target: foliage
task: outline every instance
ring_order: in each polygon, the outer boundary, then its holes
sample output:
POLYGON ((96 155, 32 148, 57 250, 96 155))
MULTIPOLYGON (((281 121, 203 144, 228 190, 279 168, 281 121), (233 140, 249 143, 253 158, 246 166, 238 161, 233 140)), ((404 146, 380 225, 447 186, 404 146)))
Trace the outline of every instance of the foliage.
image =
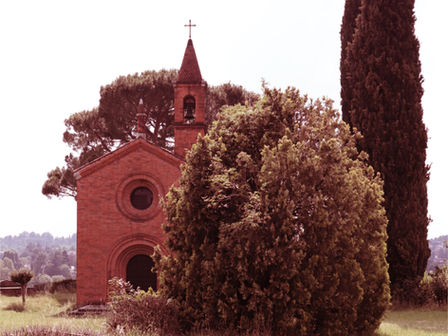
POLYGON ((206 109, 207 107, 206 118, 206 124, 210 126, 216 118, 217 113, 223 108, 228 106, 232 106, 240 104, 243 105, 252 105, 259 100, 259 95, 249 91, 246 91, 242 86, 233 84, 229 82, 218 86, 212 86, 207 87, 207 102, 206 109))
POLYGON ((31 270, 27 269, 20 269, 22 270, 12 272, 10 276, 12 282, 13 281, 18 283, 22 286, 26 286, 33 276, 33 274, 31 270))
POLYGON ((5 259, 0 259, 0 279, 8 279, 12 270, 14 270, 14 266, 12 261, 8 258, 3 258, 5 259))
POLYGON ((52 249, 47 255, 47 260, 42 269, 42 273, 47 274, 51 276, 59 275, 65 278, 70 278, 74 275, 72 275, 70 267, 75 265, 75 255, 73 254, 71 258, 69 256, 66 250, 58 249, 52 249))
POLYGON ((340 67, 341 75, 340 79, 341 83, 341 102, 342 116, 343 120, 351 126, 349 110, 352 97, 352 87, 350 84, 349 64, 347 62, 348 53, 347 48, 352 42, 356 26, 356 20, 360 13, 360 8, 362 0, 346 0, 345 5, 340 34, 341 36, 341 50, 340 67))
MULTIPOLYGON (((19 336, 30 335, 54 335, 50 333, 62 332, 66 335, 82 335, 86 336, 97 335, 121 335, 117 333, 109 333, 105 328, 105 318, 88 316, 78 317, 68 316, 63 313, 70 307, 58 304, 51 294, 28 298, 26 310, 19 314, 4 308, 14 303, 16 299, 12 297, 2 297, 0 304, 0 336, 6 336, 15 335, 19 336)), ((446 309, 425 309, 392 310, 387 312, 376 334, 380 336, 425 336, 429 335, 438 336, 446 335, 448 328, 446 321, 446 309)), ((217 332, 207 329, 201 329, 187 334, 191 336, 233 336, 236 334, 217 332)), ((145 334, 136 332, 125 334, 131 336, 141 336, 145 334)), ((253 336, 270 335, 261 333, 254 333, 253 336)), ((246 336, 251 335, 247 332, 246 336)))
POLYGON ((2 259, 8 258, 9 259, 12 261, 14 269, 18 269, 23 266, 22 265, 20 262, 19 257, 16 251, 14 250, 8 250, 3 253, 2 259))
POLYGON ((207 135, 199 138, 187 157, 178 186, 172 186, 165 205, 168 223, 164 228, 168 236, 167 245, 174 254, 165 257, 155 256, 163 294, 179 304, 181 321, 187 326, 208 326, 245 330, 257 328, 279 334, 307 335, 314 334, 355 334, 366 333, 376 328, 388 304, 388 280, 385 256, 386 222, 382 201, 381 181, 366 163, 364 154, 358 154, 354 137, 347 126, 341 122, 330 100, 312 101, 291 87, 284 92, 265 88, 264 98, 252 108, 241 106, 228 108, 220 114, 207 135))
MULTIPOLYGON (((66 130, 63 136, 63 141, 71 147, 72 152, 65 156, 65 167, 57 167, 49 172, 42 188, 42 193, 48 197, 55 196, 76 196, 76 182, 73 174, 74 170, 90 162, 115 149, 120 145, 135 139, 137 105, 142 98, 146 115, 146 137, 153 143, 168 149, 173 148, 173 123, 174 84, 177 78, 177 70, 161 70, 159 71, 146 71, 139 74, 121 76, 111 83, 101 88, 99 106, 95 108, 72 114, 65 122, 66 130)), ((243 104, 247 101, 255 101, 258 96, 238 86, 228 83, 208 89, 206 121, 211 122, 214 118, 212 111, 217 111, 224 105, 243 104)))
POLYGON ((50 293, 54 293, 58 291, 73 293, 76 293, 76 280, 70 279, 65 279, 55 282, 53 282, 49 290, 50 293))
POLYGON ((440 305, 447 304, 448 294, 448 265, 444 265, 444 266, 440 268, 436 266, 435 272, 430 272, 431 281, 430 282, 430 286, 432 290, 436 302, 440 305))
MULTIPOLYGON (((100 92, 99 117, 104 120, 104 135, 109 138, 114 140, 118 140, 122 143, 128 142, 135 138, 133 131, 136 126, 136 116, 139 100, 143 98, 144 108, 147 114, 146 126, 148 136, 152 142, 163 147, 171 147, 169 138, 173 135, 173 131, 169 126, 173 120, 173 115, 172 111, 174 96, 173 85, 177 77, 177 71, 173 70, 168 71, 162 70, 160 71, 147 71, 140 74, 121 76, 112 83, 101 88, 100 92)), ((104 136, 99 135, 97 141, 105 141, 104 136)), ((84 144, 78 142, 76 145, 84 147, 84 144)), ((76 137, 77 135, 73 133, 69 135, 76 137)))
POLYGON ((61 276, 64 278, 71 278, 75 277, 76 255, 75 251, 76 245, 76 235, 67 238, 59 237, 54 237, 49 233, 40 234, 24 232, 17 236, 7 236, 0 239, 0 243, 4 246, 10 248, 10 250, 5 251, 1 257, 0 264, 0 280, 7 279, 12 271, 19 269, 23 264, 30 268, 35 275, 28 285, 32 286, 44 283, 51 283, 51 277, 56 276, 61 276), (15 263, 8 257, 12 257, 16 262, 15 263), (20 267, 16 267, 17 263, 20 267))
MULTIPOLYGON (((414 294, 410 293, 410 296, 416 301, 412 303, 416 306, 422 306, 431 305, 436 302, 436 298, 434 294, 433 287, 433 278, 431 273, 427 273, 425 272, 424 276, 420 282, 417 293, 414 294)), ((400 304, 398 301, 396 304, 400 304)))
POLYGON ((41 295, 28 297, 25 310, 19 314, 10 310, 4 309, 17 301, 16 297, 8 297, 2 296, 0 302, 0 335, 10 335, 26 328, 30 331, 36 329, 49 330, 50 328, 55 331, 65 331, 66 335, 73 334, 90 335, 86 332, 102 331, 99 335, 106 335, 104 325, 105 319, 103 318, 88 316, 81 318, 68 316, 66 312, 72 308, 72 304, 75 299, 75 295, 71 293, 71 299, 62 304, 58 302, 54 295, 41 295))
POLYGON ((110 300, 109 305, 111 310, 107 321, 109 327, 113 330, 119 329, 128 332, 134 330, 144 333, 162 335, 179 335, 180 332, 177 317, 178 315, 176 306, 153 292, 151 288, 147 292, 141 291, 135 291, 130 283, 120 279, 114 278, 109 281, 110 291, 110 300))
POLYGON ((41 234, 33 232, 27 232, 25 231, 16 236, 7 235, 9 236, 0 237, 0 245, 3 251, 11 250, 15 250, 20 256, 26 256, 33 250, 38 247, 44 248, 59 248, 69 250, 74 250, 76 246, 76 233, 68 237, 53 237, 52 233, 46 232, 41 234))
MULTIPOLYGON (((413 12, 414 0, 398 1, 377 0, 371 1, 360 1, 359 15, 350 15, 352 22, 345 22, 341 33, 350 29, 354 32, 351 40, 346 41, 346 48, 342 52, 341 78, 342 92, 343 119, 350 122, 352 127, 362 133, 363 139, 358 142, 358 146, 369 154, 370 163, 381 175, 384 180, 385 206, 388 219, 388 247, 387 256, 393 296, 403 295, 400 299, 406 300, 408 291, 416 288, 423 275, 429 255, 429 250, 426 238, 428 222, 427 209, 427 192, 428 168, 425 164, 427 141, 426 130, 422 120, 422 112, 421 100, 423 92, 421 70, 419 59, 419 44, 414 33, 415 18, 413 12)), ((353 10, 359 2, 353 1, 346 9, 353 10)))
POLYGON ((447 305, 448 289, 448 265, 444 265, 443 267, 436 266, 435 271, 425 272, 424 276, 417 287, 407 291, 406 293, 399 293, 401 297, 406 295, 408 298, 406 301, 394 299, 394 307, 418 307, 422 306, 427 307, 442 306, 447 305))
POLYGON ((170 147, 170 137, 172 137, 172 130, 169 126, 173 118, 172 110, 173 102, 173 84, 177 76, 177 70, 162 70, 160 71, 148 71, 138 74, 118 77, 113 83, 100 88, 100 103, 98 107, 73 114, 65 120, 66 130, 63 136, 63 141, 74 151, 65 157, 66 167, 57 167, 48 173, 48 178, 42 188, 42 194, 49 196, 76 196, 76 182, 73 174, 74 170, 113 150, 119 145, 130 141, 135 138, 137 105, 142 98, 147 116, 146 124, 148 137, 155 143, 165 147, 170 147))
POLYGON ((50 276, 46 274, 39 274, 33 278, 31 283, 29 284, 32 284, 35 291, 36 290, 42 292, 48 291, 50 289, 52 280, 50 276))
POLYGON ((20 270, 11 272, 10 277, 11 281, 18 283, 21 286, 22 300, 23 305, 25 305, 27 288, 28 283, 32 278, 34 275, 32 271, 28 269, 22 269, 20 270))
POLYGON ((61 275, 55 275, 51 277, 52 284, 53 283, 63 281, 65 278, 61 275))

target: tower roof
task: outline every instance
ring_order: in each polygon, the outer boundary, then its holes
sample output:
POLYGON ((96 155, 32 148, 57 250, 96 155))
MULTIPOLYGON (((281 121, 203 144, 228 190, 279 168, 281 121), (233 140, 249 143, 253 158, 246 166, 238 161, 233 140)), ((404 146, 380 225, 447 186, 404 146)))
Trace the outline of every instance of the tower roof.
POLYGON ((181 67, 179 71, 177 83, 184 84, 198 84, 202 83, 202 78, 199 67, 194 48, 193 43, 191 39, 189 39, 187 45, 181 67))

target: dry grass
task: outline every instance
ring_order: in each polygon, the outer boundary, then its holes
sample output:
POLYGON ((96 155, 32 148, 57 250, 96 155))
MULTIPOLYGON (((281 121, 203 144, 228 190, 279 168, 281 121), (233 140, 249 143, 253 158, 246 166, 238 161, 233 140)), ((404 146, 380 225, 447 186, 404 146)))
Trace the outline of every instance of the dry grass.
POLYGON ((387 312, 385 317, 377 332, 377 336, 397 336, 401 335, 412 336, 444 336, 448 335, 448 313, 447 306, 443 308, 431 309, 415 309, 393 310, 387 312))
MULTIPOLYGON (((55 330, 50 335, 59 335, 56 330, 67 330, 73 333, 84 334, 88 329, 100 335, 107 335, 108 333, 104 317, 87 317, 77 318, 64 314, 74 305, 74 294, 60 293, 55 295, 50 294, 34 297, 28 297, 24 312, 18 312, 21 305, 21 298, 0 296, 0 332, 9 331, 8 335, 39 335, 30 330, 55 330), (11 332, 23 328, 20 332, 11 332)), ((387 313, 383 322, 377 332, 376 336, 448 336, 448 312, 446 307, 442 308, 422 309, 408 309, 392 310, 387 313)), ((202 331, 191 333, 190 336, 218 336, 217 332, 202 331)), ((139 332, 134 332, 126 336, 143 336, 139 332)))
POLYGON ((96 331, 104 332, 106 327, 105 322, 105 318, 94 317, 76 318, 64 314, 74 306, 74 295, 66 293, 54 296, 49 294, 33 297, 27 297, 27 302, 23 311, 17 311, 17 307, 21 304, 21 298, 0 296, 0 331, 9 331, 21 328, 28 327, 42 326, 67 328, 74 332, 81 330, 90 329, 96 331))

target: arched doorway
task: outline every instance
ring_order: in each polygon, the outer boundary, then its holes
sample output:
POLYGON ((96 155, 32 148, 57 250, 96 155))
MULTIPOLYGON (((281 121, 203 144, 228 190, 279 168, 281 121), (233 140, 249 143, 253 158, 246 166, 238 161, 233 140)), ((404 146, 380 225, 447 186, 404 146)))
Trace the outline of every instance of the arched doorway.
POLYGON ((126 269, 126 280, 130 282, 135 289, 139 288, 145 291, 150 287, 155 290, 157 289, 157 278, 156 274, 151 271, 154 264, 152 258, 147 255, 141 254, 137 254, 131 258, 127 264, 126 269))

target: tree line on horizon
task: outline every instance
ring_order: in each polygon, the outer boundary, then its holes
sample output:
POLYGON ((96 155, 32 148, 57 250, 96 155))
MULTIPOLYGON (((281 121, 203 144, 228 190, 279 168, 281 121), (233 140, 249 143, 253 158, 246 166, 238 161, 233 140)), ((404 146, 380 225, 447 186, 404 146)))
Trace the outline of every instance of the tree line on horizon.
MULTIPOLYGON (((4 252, 13 250, 20 259, 25 250, 32 251, 34 247, 40 247, 46 251, 57 250, 76 251, 76 234, 73 234, 67 237, 54 237, 51 233, 47 232, 42 234, 24 231, 18 235, 8 235, 0 238, 0 260, 3 259, 4 252)), ((431 254, 427 264, 426 271, 434 271, 436 266, 441 267, 448 263, 448 249, 447 245, 448 239, 448 235, 445 235, 434 238, 428 240, 431 254)), ((1 273, 0 280, 8 278, 6 271, 1 273)), ((30 263, 22 261, 21 265, 16 263, 17 266, 26 265, 30 263)), ((71 261, 70 266, 75 266, 75 261, 71 261)), ((16 260, 13 256, 10 260, 16 260)), ((14 261, 12 264, 6 262, 10 265, 14 265, 14 261)))
POLYGON ((68 237, 54 237, 48 232, 41 234, 30 232, 23 232, 16 236, 7 236, 0 238, 0 281, 9 279, 11 272, 27 269, 32 271, 34 275, 30 283, 32 285, 43 283, 47 284, 67 278, 76 278, 76 233, 68 237))
MULTIPOLYGON (((42 234, 24 231, 18 235, 8 235, 0 238, 0 260, 2 260, 5 252, 8 251, 15 251, 19 259, 26 250, 33 251, 33 247, 39 247, 48 253, 52 253, 48 251, 57 250, 76 251, 76 234, 73 234, 67 237, 54 237, 51 233, 47 232, 42 234)), ((426 271, 434 271, 436 266, 441 267, 448 263, 448 249, 447 245, 448 239, 448 235, 445 235, 434 238, 428 240, 431 254, 427 264, 426 271)), ((0 280, 7 279, 8 277, 8 271, 5 271, 0 273, 0 280)), ((29 265, 29 262, 22 260, 21 264, 16 262, 17 266, 29 265)), ((9 265, 14 265, 15 256, 11 258, 12 263, 6 262, 9 265)), ((75 261, 71 261, 70 266, 75 266, 75 261)), ((8 266, 9 271, 12 268, 8 266)), ((76 254, 72 255, 76 258, 76 254)))
POLYGON ((2 237, 0 237, 0 252, 3 252, 9 249, 13 249, 20 253, 26 248, 29 243, 38 244, 44 247, 54 247, 69 248, 76 247, 76 233, 71 234, 65 237, 61 237, 55 236, 49 232, 40 233, 24 231, 17 235, 5 235, 2 237))

